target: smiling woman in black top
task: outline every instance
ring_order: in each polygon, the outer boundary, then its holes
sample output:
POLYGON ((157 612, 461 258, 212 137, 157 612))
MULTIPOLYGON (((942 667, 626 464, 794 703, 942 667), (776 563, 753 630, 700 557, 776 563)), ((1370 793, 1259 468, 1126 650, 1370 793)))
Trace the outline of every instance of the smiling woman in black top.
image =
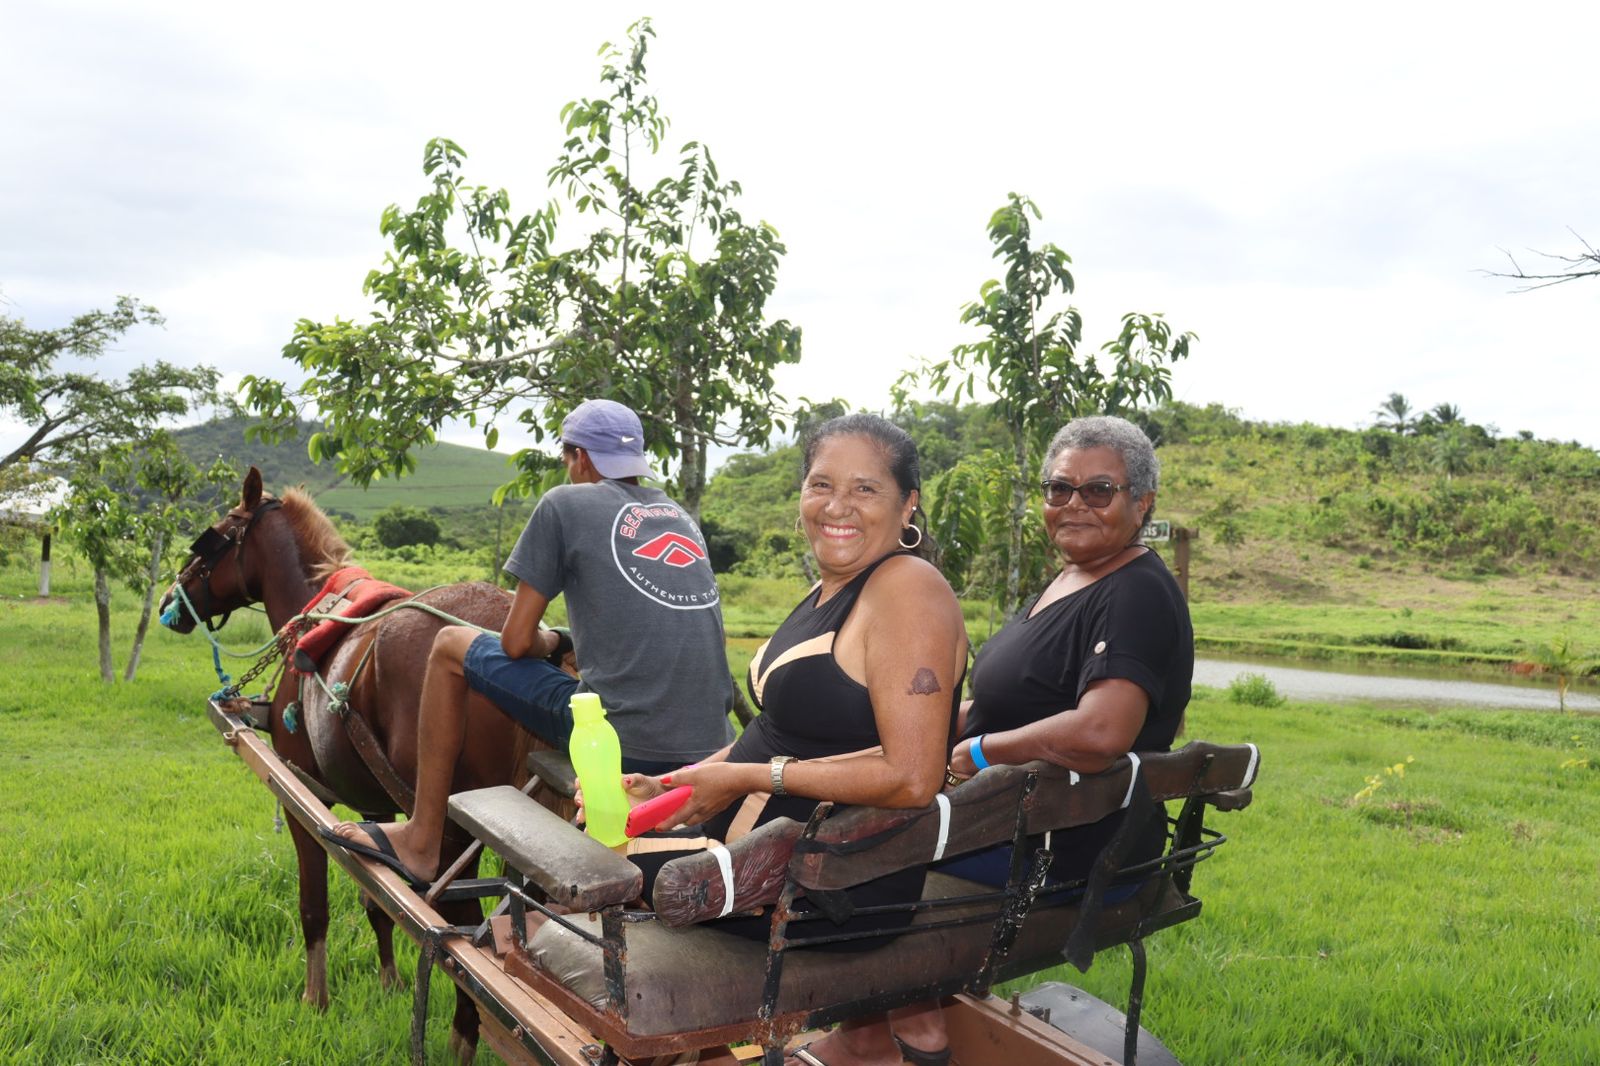
MULTIPOLYGON (((876 415, 852 415, 826 422, 810 436, 804 451, 799 520, 818 564, 820 579, 751 662, 750 686, 762 713, 734 744, 699 763, 661 778, 627 775, 630 794, 637 802, 678 784, 695 787, 689 802, 662 829, 699 824, 703 834, 691 840, 662 840, 666 847, 711 846, 780 814, 804 821, 820 800, 884 807, 918 807, 929 804, 944 783, 948 749, 953 738, 968 648, 959 602, 941 574, 924 558, 926 534, 915 524, 920 484, 915 445, 904 431, 876 415)), ((790 1059, 811 1066, 860 1066, 943 1045, 943 1030, 909 1023, 897 1039, 883 1015, 849 1021, 790 1059)), ((925 869, 917 866, 849 890, 857 906, 913 901, 920 896, 925 869)), ((672 853, 649 843, 629 854, 649 879, 672 853)), ((766 939, 769 919, 727 918, 721 929, 766 939)), ((861 915, 843 927, 874 931, 907 921, 910 915, 861 915)), ((940 1049, 928 1061, 946 1063, 949 1051, 940 1049)), ((846 942, 856 948, 874 946, 874 940, 846 942)))

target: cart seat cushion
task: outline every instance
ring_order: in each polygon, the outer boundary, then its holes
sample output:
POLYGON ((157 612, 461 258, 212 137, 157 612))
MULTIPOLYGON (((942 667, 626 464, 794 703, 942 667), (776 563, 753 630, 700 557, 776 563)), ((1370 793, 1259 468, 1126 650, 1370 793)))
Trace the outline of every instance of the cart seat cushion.
MULTIPOLYGON (((627 925, 624 982, 626 1028, 633 1036, 655 1036, 752 1021, 759 1011, 767 958, 766 945, 707 927, 670 928, 657 921, 627 925), (698 978, 717 973, 716 982, 698 978)), ((794 949, 785 954, 778 1012, 810 1011, 979 973, 991 943, 992 923, 986 920, 967 926, 907 934, 871 952, 840 953, 794 949)), ((538 967, 598 1009, 606 1006, 601 950, 553 922, 547 922, 530 941, 529 951, 538 967)), ((1057 961, 1077 917, 1076 905, 1040 908, 1031 914, 1006 961, 1057 961)), ((1148 893, 1108 907, 1101 913, 1099 942, 1117 943, 1116 932, 1131 930, 1153 903, 1148 893)), ((990 887, 930 873, 923 899, 950 898, 994 892, 990 887)), ((993 914, 996 903, 962 905, 919 914, 916 925, 948 920, 958 914, 993 914)), ((599 922, 580 915, 573 920, 594 934, 599 935, 599 922)), ((804 927, 791 928, 796 935, 804 935, 804 927)))

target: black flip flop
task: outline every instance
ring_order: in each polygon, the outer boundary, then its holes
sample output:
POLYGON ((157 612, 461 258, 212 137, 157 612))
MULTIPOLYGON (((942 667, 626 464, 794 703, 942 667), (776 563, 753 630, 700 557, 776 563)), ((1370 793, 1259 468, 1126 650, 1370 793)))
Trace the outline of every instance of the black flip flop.
POLYGON ((325 826, 319 827, 319 835, 344 849, 371 859, 387 867, 404 879, 413 890, 421 892, 429 887, 429 882, 419 879, 404 866, 379 824, 371 821, 353 823, 368 834, 378 847, 373 847, 340 835, 334 829, 325 826))
POLYGON ((902 1054, 904 1061, 919 1066, 948 1066, 951 1060, 951 1049, 947 1046, 936 1051, 926 1051, 910 1045, 898 1036, 891 1034, 892 1038, 902 1054))
POLYGON ((804 1066, 828 1066, 825 1062, 809 1050, 814 1040, 791 1050, 786 1053, 786 1058, 794 1058, 804 1066))

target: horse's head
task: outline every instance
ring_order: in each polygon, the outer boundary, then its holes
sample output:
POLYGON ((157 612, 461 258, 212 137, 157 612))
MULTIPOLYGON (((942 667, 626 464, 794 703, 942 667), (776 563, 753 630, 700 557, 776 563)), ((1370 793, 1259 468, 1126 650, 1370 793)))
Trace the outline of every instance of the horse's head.
POLYGON ((240 503, 199 536, 191 547, 189 557, 161 602, 161 623, 178 633, 190 633, 201 621, 211 630, 219 629, 232 611, 260 599, 250 591, 252 582, 245 551, 246 539, 259 517, 279 507, 279 500, 264 496, 261 474, 253 465, 243 482, 240 503))

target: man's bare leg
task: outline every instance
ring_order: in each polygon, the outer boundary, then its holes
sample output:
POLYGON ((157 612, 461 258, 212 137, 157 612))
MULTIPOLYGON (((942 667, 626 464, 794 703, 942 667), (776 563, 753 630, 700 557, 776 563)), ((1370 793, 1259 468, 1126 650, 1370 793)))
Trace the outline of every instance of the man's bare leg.
MULTIPOLYGON (((446 626, 436 634, 424 676, 419 710, 416 801, 411 820, 379 826, 405 867, 420 880, 432 880, 437 874, 451 784, 464 741, 469 691, 464 674, 464 655, 480 631, 466 626, 446 626)), ((373 847, 377 842, 355 823, 345 822, 334 829, 341 837, 373 847)))

